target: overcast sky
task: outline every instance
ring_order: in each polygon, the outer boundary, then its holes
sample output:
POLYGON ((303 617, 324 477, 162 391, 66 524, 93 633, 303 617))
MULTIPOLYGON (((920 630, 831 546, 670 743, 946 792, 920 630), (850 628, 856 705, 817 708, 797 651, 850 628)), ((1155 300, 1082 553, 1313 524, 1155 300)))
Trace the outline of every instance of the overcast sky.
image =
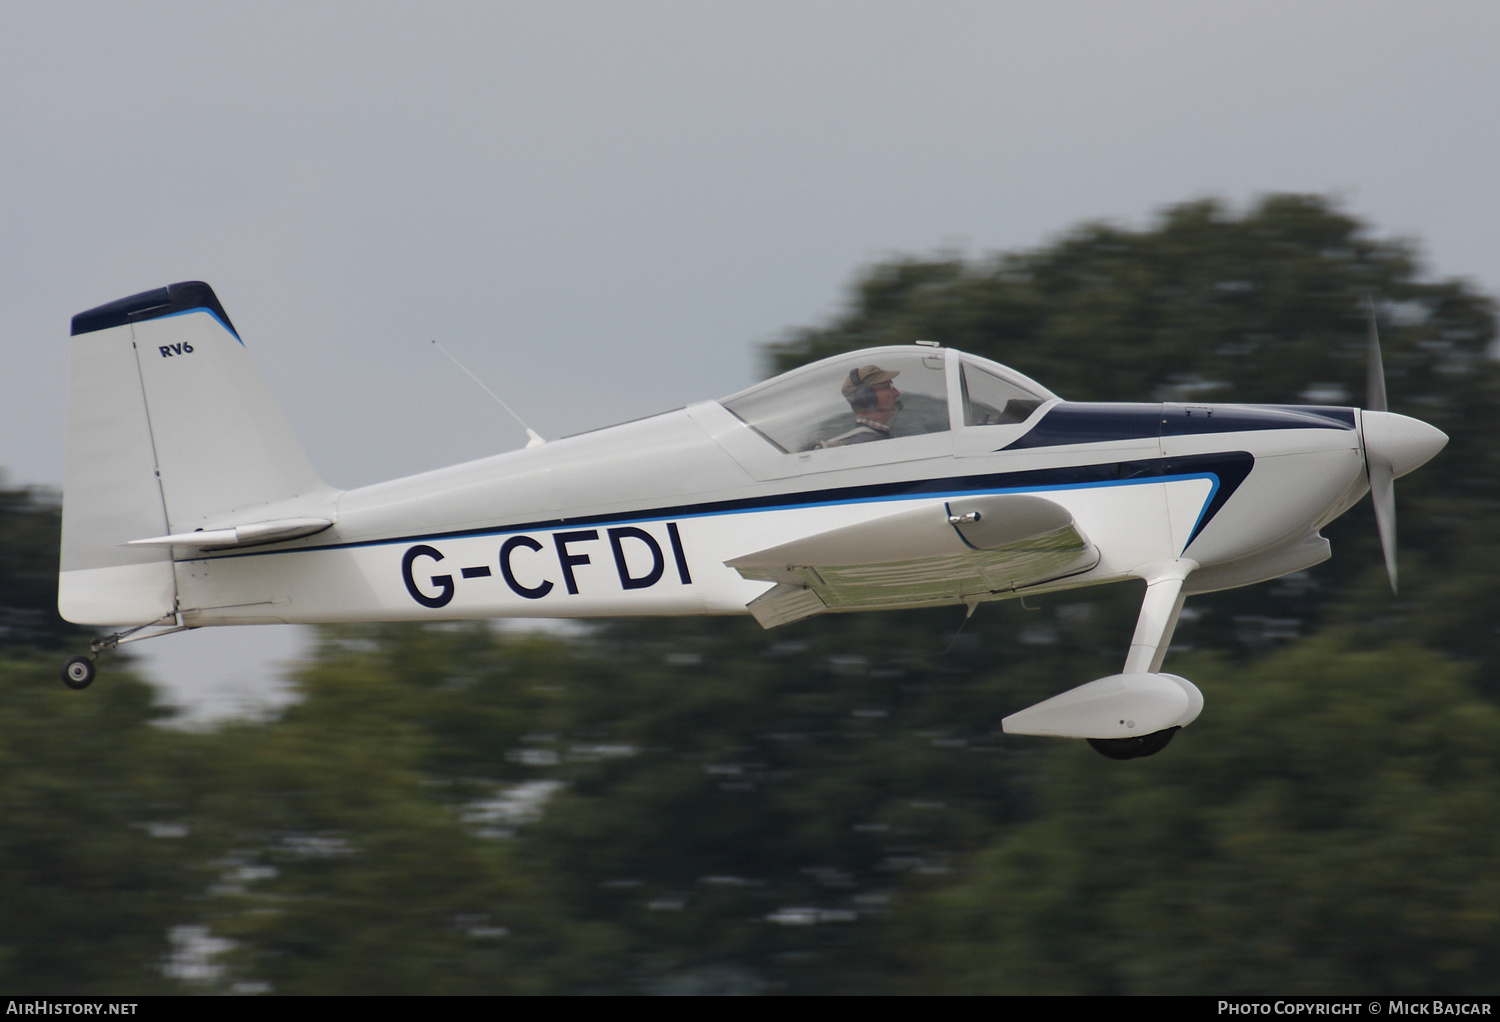
MULTIPOLYGON (((184 279, 211 283, 327 481, 349 487, 521 446, 525 435, 426 340, 437 338, 547 438, 733 392, 759 376, 757 345, 835 312, 857 268, 896 253, 985 252, 1038 246, 1085 218, 1144 226, 1161 206, 1211 194, 1241 205, 1264 191, 1331 192, 1381 233, 1418 239, 1433 274, 1463 276, 1498 292, 1500 6, 1493 3, 1289 2, 776 2, 324 3, 0 3, 0 322, 9 369, 0 378, 0 461, 12 482, 62 485, 68 318, 102 302, 184 279)), ((286 656, 293 629, 223 629, 160 640, 156 673, 198 674, 166 647, 235 663, 251 688, 264 678, 254 651, 286 656)))

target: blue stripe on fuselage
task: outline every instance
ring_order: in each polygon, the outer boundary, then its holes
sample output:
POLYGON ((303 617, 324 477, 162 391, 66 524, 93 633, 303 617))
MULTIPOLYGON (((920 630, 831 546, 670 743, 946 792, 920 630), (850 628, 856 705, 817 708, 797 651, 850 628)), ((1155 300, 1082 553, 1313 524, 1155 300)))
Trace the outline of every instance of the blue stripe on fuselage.
POLYGON ((888 483, 817 490, 577 517, 529 521, 481 528, 406 535, 369 540, 278 549, 224 552, 179 559, 188 561, 366 547, 593 526, 842 505, 907 500, 923 497, 953 497, 973 494, 1030 493, 1168 482, 1206 477, 1213 483, 1209 496, 1187 543, 1192 542, 1249 474, 1255 459, 1247 451, 1212 454, 1103 464, 888 483))

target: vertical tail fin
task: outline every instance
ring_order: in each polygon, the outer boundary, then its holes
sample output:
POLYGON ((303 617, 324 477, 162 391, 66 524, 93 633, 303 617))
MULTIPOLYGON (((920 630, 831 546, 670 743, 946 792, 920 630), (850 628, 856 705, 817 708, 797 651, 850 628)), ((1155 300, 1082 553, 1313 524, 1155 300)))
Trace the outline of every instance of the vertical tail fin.
POLYGON ((253 364, 226 313, 207 283, 186 282, 125 298, 80 314, 73 319, 59 606, 64 618, 86 624, 144 624, 176 613, 176 584, 170 548, 126 547, 129 541, 191 531, 230 516, 252 519, 257 507, 328 493, 253 364))

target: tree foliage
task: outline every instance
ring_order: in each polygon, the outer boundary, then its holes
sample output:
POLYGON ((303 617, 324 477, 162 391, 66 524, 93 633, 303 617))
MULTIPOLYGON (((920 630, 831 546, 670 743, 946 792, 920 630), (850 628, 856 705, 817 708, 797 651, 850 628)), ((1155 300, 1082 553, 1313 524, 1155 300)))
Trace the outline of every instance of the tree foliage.
POLYGON ((0 472, 0 576, 0 654, 40 648, 51 649, 64 642, 81 638, 87 632, 62 620, 57 610, 57 592, 60 512, 55 495, 33 488, 3 486, 4 478, 0 472))
POLYGON ((905 913, 920 937, 909 944, 919 975, 913 986, 950 992, 1028 993, 1413 994, 1493 992, 1500 936, 1496 861, 1500 827, 1500 712, 1466 685, 1466 669, 1411 645, 1370 652, 1341 632, 1299 643, 1245 670, 1198 656, 1188 665, 1215 709, 1194 741, 1128 771, 1054 751, 1039 816, 976 856, 960 879, 922 894, 905 913))
POLYGON ((81 699, 58 683, 56 660, 13 656, 0 662, 0 923, 0 988, 26 993, 168 992, 172 987, 159 968, 169 951, 169 930, 189 915, 191 900, 208 880, 202 847, 181 828, 177 773, 187 749, 152 725, 166 714, 152 705, 149 688, 122 670, 92 698, 81 699))

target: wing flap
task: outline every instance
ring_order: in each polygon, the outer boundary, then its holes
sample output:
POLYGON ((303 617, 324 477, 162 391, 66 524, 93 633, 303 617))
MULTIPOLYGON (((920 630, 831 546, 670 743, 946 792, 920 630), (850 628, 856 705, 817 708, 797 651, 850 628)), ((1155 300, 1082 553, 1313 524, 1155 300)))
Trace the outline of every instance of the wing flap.
POLYGON ((828 607, 812 589, 806 586, 787 584, 779 584, 749 603, 747 607, 763 628, 768 629, 801 620, 824 612, 828 607))
POLYGON ((827 531, 726 561, 746 579, 773 582, 776 586, 749 606, 766 627, 813 615, 824 609, 847 610, 948 603, 1009 591, 1083 571, 1096 565, 1100 556, 1064 507, 1044 498, 1017 493, 958 498, 827 531))

